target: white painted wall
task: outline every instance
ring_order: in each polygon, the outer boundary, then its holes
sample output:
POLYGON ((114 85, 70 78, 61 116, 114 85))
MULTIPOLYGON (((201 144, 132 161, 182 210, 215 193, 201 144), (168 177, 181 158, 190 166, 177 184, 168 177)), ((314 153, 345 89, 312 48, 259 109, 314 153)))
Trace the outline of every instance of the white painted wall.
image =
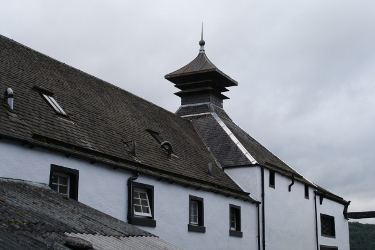
MULTIPOLYGON (((309 199, 305 199, 304 184, 297 181, 296 180, 289 193, 288 188, 292 181, 290 177, 288 178, 277 173, 275 175, 275 188, 269 187, 269 170, 265 168, 264 172, 265 194, 265 231, 266 249, 316 249, 316 236, 314 194, 314 189, 309 186, 309 199)), ((319 199, 317 199, 318 214, 319 241, 319 245, 324 245, 337 246, 341 249, 349 249, 349 241, 348 222, 342 214, 344 206, 336 202, 324 198, 323 205, 319 205, 319 199), (328 215, 335 216, 336 230, 336 237, 335 239, 320 236, 320 212, 328 215)), ((248 167, 246 168, 240 168, 226 169, 225 172, 241 186, 246 191, 251 193, 251 196, 261 201, 261 167, 248 167)))
POLYGON ((233 168, 225 169, 225 173, 233 180, 235 181, 237 185, 241 187, 244 191, 249 192, 251 197, 258 201, 261 201, 261 168, 256 166, 257 167, 253 166, 251 167, 247 167, 233 168))
POLYGON ((310 198, 306 200, 304 193, 304 185, 296 181, 291 188, 291 192, 288 191, 288 187, 292 182, 291 178, 287 178, 275 172, 275 188, 269 187, 269 170, 265 169, 265 199, 266 231, 266 248, 271 249, 291 249, 291 245, 295 249, 316 249, 315 215, 314 206, 314 198, 310 189, 310 198))
POLYGON ((321 206, 317 196, 317 206, 318 222, 320 226, 320 214, 324 214, 329 215, 334 217, 335 223, 335 234, 336 234, 334 238, 322 236, 321 233, 321 226, 318 227, 319 243, 320 245, 335 246, 339 249, 350 249, 349 241, 349 237, 348 230, 349 232, 348 224, 348 220, 344 218, 343 213, 344 206, 338 203, 328 199, 324 198, 321 206))
POLYGON ((154 186, 155 204, 155 216, 157 227, 153 229, 154 228, 140 227, 158 235, 164 239, 175 244, 183 247, 186 249, 257 249, 257 209, 255 205, 244 201, 215 194, 191 188, 187 188, 177 185, 170 185, 141 175, 136 181, 149 184, 154 186), (206 228, 206 233, 188 232, 189 212, 189 195, 192 195, 204 198, 204 224, 206 228), (243 238, 233 237, 229 236, 229 204, 241 206, 241 213, 243 238))
MULTIPOLYGON (((172 243, 187 249, 257 249, 257 207, 253 204, 229 197, 155 180, 142 175, 135 181, 154 186, 154 210, 157 228, 141 227, 172 243), (189 210, 189 194, 204 198, 204 217, 206 233, 188 232, 189 210), (243 238, 229 236, 229 204, 241 206, 242 226, 243 238)), ((95 208, 126 222, 127 206, 127 179, 132 176, 130 172, 118 169, 114 169, 98 164, 90 164, 89 162, 72 158, 68 158, 61 154, 38 148, 31 149, 18 143, 2 139, 0 143, 0 177, 20 179, 49 184, 50 166, 53 164, 79 170, 79 201, 95 208)))

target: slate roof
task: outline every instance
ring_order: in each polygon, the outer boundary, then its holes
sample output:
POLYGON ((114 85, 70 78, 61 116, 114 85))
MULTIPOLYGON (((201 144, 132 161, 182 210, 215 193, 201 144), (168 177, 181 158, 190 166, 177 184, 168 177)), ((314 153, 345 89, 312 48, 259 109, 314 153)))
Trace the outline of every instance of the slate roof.
POLYGON ((239 150, 237 145, 232 141, 227 133, 222 129, 220 125, 215 119, 212 114, 215 113, 219 117, 256 161, 260 164, 264 166, 271 164, 289 172, 297 174, 298 173, 273 154, 257 141, 244 131, 236 124, 232 120, 225 111, 225 110, 212 104, 203 104, 201 105, 182 107, 176 113, 183 116, 188 114, 192 115, 186 118, 191 120, 197 127, 210 148, 214 153, 223 167, 230 167, 248 165, 253 165, 253 163, 239 150), (197 116, 192 116, 193 113, 197 116))
POLYGON ((108 215, 83 204, 75 200, 65 197, 52 190, 46 185, 17 180, 0 178, 0 249, 69 249, 78 242, 82 244, 91 245, 95 249, 181 249, 176 246, 163 240, 152 234, 108 215))
POLYGON ((348 203, 344 199, 328 191, 306 179, 296 171, 285 163, 256 140, 243 130, 239 126, 233 122, 224 109, 210 103, 191 106, 182 106, 175 113, 189 120, 194 124, 207 145, 213 153, 223 168, 239 167, 260 165, 286 176, 293 177, 299 181, 314 187, 319 191, 319 194, 325 194, 326 198, 329 198, 343 204, 348 203), (214 117, 215 113, 238 140, 256 161, 256 163, 252 163, 244 154, 237 145, 224 130, 214 117))
POLYGON ((245 192, 216 165, 214 159, 190 122, 143 99, 115 86, 51 58, 3 36, 0 36, 0 90, 4 91, 8 88, 12 88, 14 93, 14 111, 10 110, 4 99, 0 108, 0 136, 14 140, 18 140, 31 147, 36 146, 57 150, 67 155, 87 159, 93 162, 101 162, 116 167, 120 167, 155 176, 160 179, 165 179, 169 181, 194 186, 215 192, 221 192, 226 195, 238 196, 246 200, 254 201, 245 192), (42 93, 51 94, 68 115, 58 115, 41 95, 42 93), (161 141, 168 141, 172 144, 173 156, 169 157, 166 149, 160 146, 161 141), (213 163, 213 173, 211 177, 208 173, 207 168, 208 163, 213 163), (136 154, 132 154, 132 141, 136 141, 136 154), (159 134, 160 141, 154 138, 152 130, 159 134))
POLYGON ((199 53, 197 57, 192 61, 183 67, 177 70, 166 75, 165 76, 166 79, 176 84, 183 83, 186 76, 193 75, 197 77, 198 75, 203 78, 208 78, 215 79, 215 81, 219 83, 224 87, 235 86, 239 84, 234 80, 217 68, 208 58, 205 53, 199 53))

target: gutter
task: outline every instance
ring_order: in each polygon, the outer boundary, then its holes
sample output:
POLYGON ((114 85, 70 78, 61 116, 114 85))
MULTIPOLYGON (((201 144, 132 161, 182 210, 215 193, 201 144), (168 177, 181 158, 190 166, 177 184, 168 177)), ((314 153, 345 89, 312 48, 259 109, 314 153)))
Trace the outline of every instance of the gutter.
POLYGON ((127 184, 128 186, 128 205, 127 218, 129 222, 129 218, 132 218, 134 216, 133 203, 133 187, 132 182, 136 180, 138 178, 139 174, 138 172, 134 172, 134 175, 128 178, 127 184))
POLYGON ((262 191, 261 196, 262 202, 261 200, 262 206, 262 244, 263 250, 265 250, 265 195, 264 178, 264 168, 265 167, 261 166, 261 181, 262 191))
POLYGON ((316 249, 319 250, 319 245, 318 230, 318 226, 317 211, 317 207, 316 203, 317 201, 316 199, 317 195, 315 191, 314 193, 314 197, 315 213, 315 223, 316 229, 315 227, 316 231, 316 249))
POLYGON ((289 192, 291 192, 291 188, 294 184, 294 174, 292 174, 292 182, 288 187, 289 192))
POLYGON ((261 246, 260 233, 260 209, 259 204, 257 204, 258 216, 257 215, 258 219, 258 224, 257 222, 258 226, 257 224, 258 230, 257 240, 258 242, 258 250, 261 250, 261 246))

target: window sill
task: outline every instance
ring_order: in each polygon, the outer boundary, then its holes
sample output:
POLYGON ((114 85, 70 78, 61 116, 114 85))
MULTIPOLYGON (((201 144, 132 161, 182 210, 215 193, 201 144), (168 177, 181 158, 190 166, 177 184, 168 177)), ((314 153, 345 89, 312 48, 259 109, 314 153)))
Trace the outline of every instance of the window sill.
POLYGON ((321 234, 321 236, 331 238, 336 238, 336 236, 334 235, 321 234))
POLYGON ((229 235, 235 237, 243 237, 243 233, 241 231, 229 230, 229 235))
POLYGON ((156 227, 156 220, 148 218, 138 217, 128 217, 128 223, 134 225, 144 226, 149 227, 156 227))
POLYGON ((188 224, 188 231, 195 232, 204 233, 206 232, 206 228, 204 226, 200 226, 188 224))

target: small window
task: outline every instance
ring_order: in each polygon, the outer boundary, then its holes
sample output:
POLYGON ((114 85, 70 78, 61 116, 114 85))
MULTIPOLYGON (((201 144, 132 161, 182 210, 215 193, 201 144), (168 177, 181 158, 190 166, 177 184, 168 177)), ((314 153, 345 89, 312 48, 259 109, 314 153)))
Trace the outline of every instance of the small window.
POLYGON ((67 114, 65 112, 53 97, 49 95, 43 94, 42 95, 45 99, 55 111, 59 114, 65 115, 66 116, 67 114))
POLYGON ((322 214, 320 215, 321 223, 321 235, 327 237, 335 237, 335 224, 334 217, 328 215, 322 214))
POLYGON ((198 232, 203 233, 205 233, 204 220, 204 209, 203 198, 198 197, 190 195, 189 198, 189 218, 188 231, 198 232))
POLYGON ((69 175, 54 171, 52 174, 51 179, 51 188, 59 193, 64 194, 67 196, 69 196, 69 188, 70 180, 69 175))
POLYGON ((229 220, 230 226, 229 235, 232 236, 238 237, 242 237, 241 226, 241 207, 239 206, 234 205, 230 204, 229 207, 229 220))
POLYGON ((275 171, 270 170, 269 179, 269 186, 273 188, 275 188, 275 171))
POLYGON ((156 227, 156 222, 154 219, 154 186, 136 182, 130 182, 129 189, 128 203, 129 207, 128 214, 128 223, 135 225, 145 226, 152 227, 156 227))
POLYGON ((304 186, 304 188, 305 198, 308 199, 309 199, 309 187, 306 183, 304 186))
POLYGON ((77 170, 64 167, 55 165, 51 165, 49 186, 54 190, 61 194, 65 195, 70 198, 78 200, 78 187, 79 171, 77 170))

